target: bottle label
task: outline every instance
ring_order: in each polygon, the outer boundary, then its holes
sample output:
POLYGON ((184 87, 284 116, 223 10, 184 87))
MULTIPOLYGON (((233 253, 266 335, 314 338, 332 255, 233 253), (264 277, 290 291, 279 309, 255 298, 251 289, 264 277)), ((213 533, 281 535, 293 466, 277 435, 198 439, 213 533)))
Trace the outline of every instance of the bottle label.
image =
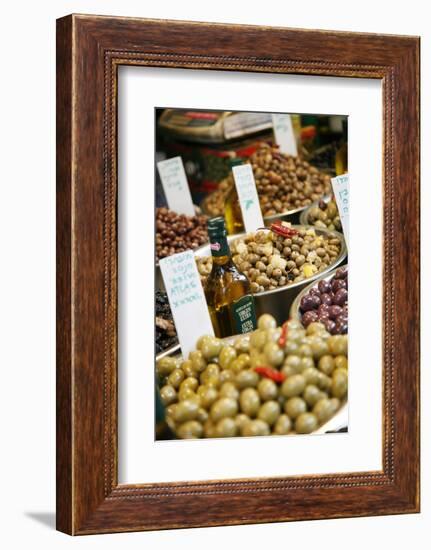
POLYGON ((232 304, 231 309, 235 334, 241 334, 250 332, 256 329, 257 326, 253 295, 247 295, 232 304))
POLYGON ((230 256, 230 249, 228 245, 227 239, 225 237, 221 237, 219 241, 215 241, 210 243, 210 247, 212 255, 216 257, 229 256, 230 256))

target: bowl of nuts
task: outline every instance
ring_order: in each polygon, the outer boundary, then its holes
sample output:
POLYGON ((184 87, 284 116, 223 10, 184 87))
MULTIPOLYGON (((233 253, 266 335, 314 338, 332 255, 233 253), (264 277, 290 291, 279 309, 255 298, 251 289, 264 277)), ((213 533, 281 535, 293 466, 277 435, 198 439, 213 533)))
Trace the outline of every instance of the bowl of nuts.
MULTIPOLYGON (((236 235, 228 237, 233 263, 248 277, 255 300, 256 314, 270 313, 279 324, 285 320, 293 301, 297 294, 311 282, 326 274, 343 263, 347 255, 347 251, 343 235, 335 231, 303 225, 291 225, 285 222, 272 223, 272 229, 265 228, 254 233, 236 235)), ((195 251, 196 261, 203 286, 213 266, 209 246, 203 246, 195 251)))

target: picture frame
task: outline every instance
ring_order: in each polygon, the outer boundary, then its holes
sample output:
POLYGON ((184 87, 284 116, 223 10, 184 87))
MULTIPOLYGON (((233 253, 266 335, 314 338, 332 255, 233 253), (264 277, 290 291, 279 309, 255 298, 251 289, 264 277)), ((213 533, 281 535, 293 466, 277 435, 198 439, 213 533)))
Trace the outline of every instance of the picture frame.
POLYGON ((419 247, 420 231, 419 200, 419 37, 401 36, 81 15, 71 15, 57 20, 57 529, 71 535, 391 514, 419 512, 419 247), (117 73, 120 65, 191 69, 380 79, 383 86, 383 244, 383 412, 382 471, 323 474, 271 478, 175 482, 126 485, 118 483, 117 230, 117 73))

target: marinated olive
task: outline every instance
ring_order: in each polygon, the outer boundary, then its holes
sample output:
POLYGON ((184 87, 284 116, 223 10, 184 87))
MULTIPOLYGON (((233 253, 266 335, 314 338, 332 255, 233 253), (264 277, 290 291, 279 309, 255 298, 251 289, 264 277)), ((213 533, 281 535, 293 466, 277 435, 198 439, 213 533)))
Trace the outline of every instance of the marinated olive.
POLYGON ((170 385, 166 385, 161 388, 160 393, 161 398, 164 405, 167 406, 173 403, 177 400, 177 393, 174 387, 170 385))
POLYGON ((321 391, 317 386, 310 384, 305 389, 303 395, 304 400, 305 400, 310 407, 312 407, 321 399, 327 395, 321 391))
POLYGON ((191 420, 183 423, 177 428, 176 432, 179 438, 183 439, 198 438, 202 437, 203 433, 203 427, 201 423, 195 420, 191 420))
POLYGON ((276 342, 268 342, 264 347, 264 353, 268 363, 273 366, 280 366, 284 359, 284 354, 276 342))
POLYGON ((172 357, 164 357, 157 362, 157 370, 160 375, 164 376, 168 376, 177 366, 177 361, 172 357))
POLYGON ((330 355, 325 355, 320 358, 320 359, 318 363, 318 367, 320 371, 327 375, 331 375, 331 374, 334 369, 334 360, 332 356, 330 355))
POLYGON ((290 419, 286 414, 281 414, 278 418, 275 423, 273 429, 273 433, 277 435, 284 435, 288 434, 291 430, 292 426, 292 423, 290 419))
POLYGON ((210 360, 218 356, 222 347, 222 342, 220 339, 213 337, 208 337, 201 345, 200 350, 205 360, 210 360))
POLYGON ((191 400, 185 400, 178 403, 177 407, 175 408, 173 417, 176 423, 182 423, 189 420, 193 420, 197 418, 198 414, 199 406, 195 401, 191 400))
POLYGON ((217 422, 221 419, 225 417, 235 416, 238 411, 238 405, 236 400, 228 397, 224 397, 219 399, 211 405, 210 415, 213 422, 217 422))
POLYGON ((264 401, 272 400, 277 398, 278 394, 278 390, 277 386, 273 380, 262 378, 259 382, 257 388, 260 398, 264 401))
POLYGON ((238 431, 238 427, 234 419, 229 417, 225 417, 218 421, 215 427, 215 437, 235 437, 238 431))
POLYGON ((241 432, 241 435, 246 437, 255 436, 264 436, 270 434, 270 430, 268 424, 263 421, 259 419, 251 420, 243 425, 241 432))
POLYGON ((266 401, 259 409, 257 414, 257 418, 264 421, 270 426, 272 426, 280 415, 280 405, 275 401, 266 401))
POLYGON ((304 377, 298 373, 287 378, 283 383, 281 387, 281 393, 286 397, 291 397, 299 395, 304 391, 306 383, 304 377))
POLYGON ((307 403, 302 398, 298 397, 290 397, 286 402, 284 408, 285 413, 292 419, 297 418, 301 414, 307 412, 307 403))
POLYGON ((313 409, 313 413, 317 418, 320 423, 324 423, 332 417, 338 409, 340 403, 338 399, 334 398, 330 399, 326 398, 323 398, 316 403, 313 409))
POLYGON ((259 317, 258 322, 258 328, 260 329, 264 329, 275 328, 277 325, 275 319, 271 315, 267 314, 264 314, 259 317))
POLYGON ((343 373, 344 369, 337 369, 337 372, 334 372, 334 375, 332 379, 331 390, 332 395, 338 398, 342 398, 346 395, 347 391, 347 387, 348 379, 347 374, 343 373))
POLYGON ((246 388, 256 387, 259 381, 259 375, 255 371, 250 369, 247 369, 240 372, 236 375, 235 382, 238 389, 242 390, 246 388))
POLYGON ((207 409, 215 402, 218 397, 218 391, 214 387, 202 385, 198 388, 197 393, 201 400, 202 407, 207 409))
POLYGON ((308 434, 312 432, 317 428, 318 424, 317 418, 315 414, 306 412, 301 414, 296 418, 295 425, 295 429, 297 433, 302 434, 308 434))
POLYGON ((198 373, 202 372, 206 367, 206 362, 200 350, 197 350, 190 352, 189 359, 191 360, 194 371, 198 373))
POLYGON ((219 356, 219 364, 222 369, 226 369, 229 368, 230 363, 236 358, 237 354, 236 350, 231 346, 224 346, 221 350, 219 356))
POLYGON ((175 368, 168 377, 168 383, 176 389, 178 389, 182 381, 184 380, 185 376, 183 371, 179 368, 175 368))
POLYGON ((257 413, 260 405, 260 400, 259 395, 256 389, 252 388, 246 388, 241 392, 239 400, 240 404, 241 411, 246 414, 250 417, 254 417, 257 413))
POLYGON ((229 397, 234 399, 237 400, 239 396, 239 392, 234 383, 232 382, 226 382, 221 385, 219 392, 221 397, 229 397))

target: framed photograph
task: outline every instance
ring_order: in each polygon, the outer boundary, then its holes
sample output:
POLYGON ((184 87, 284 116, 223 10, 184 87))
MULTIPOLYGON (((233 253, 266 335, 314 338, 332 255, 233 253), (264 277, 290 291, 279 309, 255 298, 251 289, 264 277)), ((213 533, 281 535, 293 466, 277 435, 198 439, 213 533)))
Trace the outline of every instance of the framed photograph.
POLYGON ((419 512, 419 37, 126 18, 72 15, 57 20, 57 529, 71 535, 419 512))

